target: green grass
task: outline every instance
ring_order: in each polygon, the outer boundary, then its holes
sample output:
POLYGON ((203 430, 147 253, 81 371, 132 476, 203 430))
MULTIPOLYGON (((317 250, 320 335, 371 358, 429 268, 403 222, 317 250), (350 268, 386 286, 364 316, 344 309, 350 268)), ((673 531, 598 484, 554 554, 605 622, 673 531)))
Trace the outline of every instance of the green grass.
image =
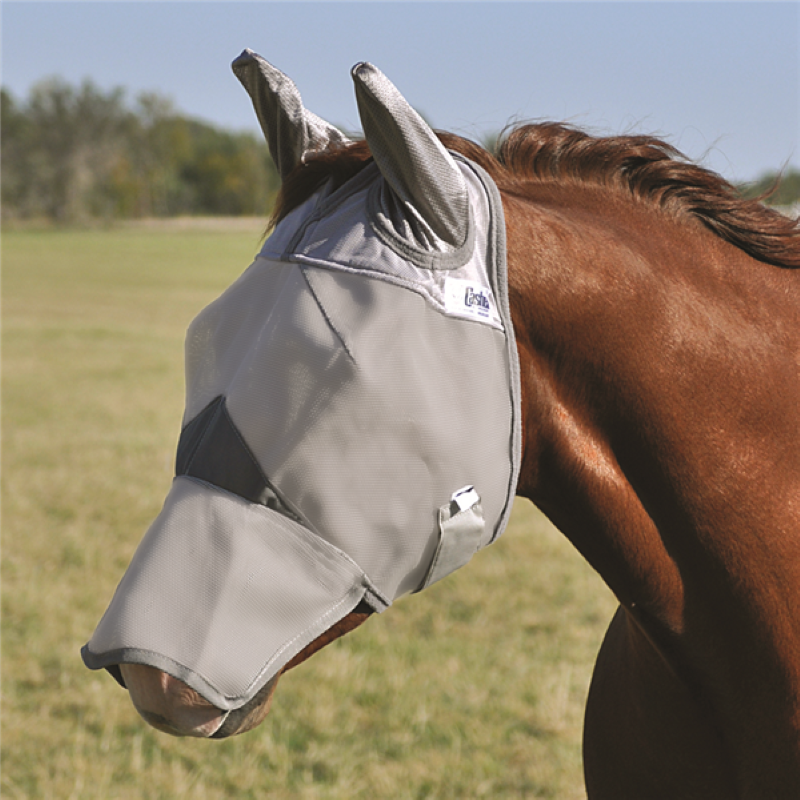
POLYGON ((507 534, 461 571, 423 593, 407 598, 282 678, 268 721, 251 733, 223 742, 173 739, 148 728, 136 715, 125 694, 107 674, 85 670, 78 652, 92 632, 136 546, 167 493, 183 407, 183 335, 189 320, 247 266, 259 245, 259 224, 247 230, 157 228, 98 231, 7 231, 2 236, 3 303, 2 762, 0 789, 3 798, 449 798, 583 798, 580 752, 582 713, 593 660, 615 603, 606 588, 560 535, 526 502, 519 501, 507 534))

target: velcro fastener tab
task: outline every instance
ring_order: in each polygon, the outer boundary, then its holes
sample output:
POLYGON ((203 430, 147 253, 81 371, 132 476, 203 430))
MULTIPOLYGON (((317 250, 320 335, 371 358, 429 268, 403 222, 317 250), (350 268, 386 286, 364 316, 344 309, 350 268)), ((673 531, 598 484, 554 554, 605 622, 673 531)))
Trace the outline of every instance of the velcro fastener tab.
POLYGON ((440 539, 430 568, 421 589, 424 589, 468 563, 478 549, 485 527, 485 523, 479 495, 473 487, 469 486, 454 492, 450 502, 439 508, 439 519, 440 539))

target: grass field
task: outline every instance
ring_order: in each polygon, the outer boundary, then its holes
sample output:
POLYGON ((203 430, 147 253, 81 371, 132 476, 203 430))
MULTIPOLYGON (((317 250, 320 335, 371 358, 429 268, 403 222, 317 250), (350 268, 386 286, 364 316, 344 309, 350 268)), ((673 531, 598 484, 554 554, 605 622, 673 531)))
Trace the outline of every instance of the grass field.
POLYGON ((615 604, 608 591, 563 538, 527 503, 519 500, 507 533, 463 570, 421 594, 404 600, 282 678, 269 719, 253 732, 222 742, 174 739, 146 727, 110 676, 85 670, 78 651, 91 634, 146 527, 158 511, 168 489, 183 405, 182 351, 184 329, 195 314, 249 264, 259 245, 260 223, 227 231, 224 226, 130 228, 102 231, 8 231, 3 234, 2 761, 0 792, 3 798, 166 798, 582 798, 580 743, 583 706, 596 651, 615 604))

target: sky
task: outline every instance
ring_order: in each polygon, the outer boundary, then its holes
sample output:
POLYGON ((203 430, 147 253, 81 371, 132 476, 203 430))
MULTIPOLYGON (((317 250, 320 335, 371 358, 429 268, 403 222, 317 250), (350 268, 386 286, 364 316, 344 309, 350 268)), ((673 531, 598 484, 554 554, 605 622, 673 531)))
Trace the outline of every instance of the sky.
POLYGON ((87 77, 104 90, 123 86, 131 100, 141 92, 157 92, 171 99, 180 112, 232 130, 259 130, 249 99, 230 70, 230 62, 248 46, 289 75, 299 87, 306 107, 349 132, 360 128, 349 70, 359 60, 375 63, 433 126, 479 140, 515 121, 560 120, 600 134, 654 133, 731 181, 750 181, 787 165, 800 169, 800 2, 563 2, 198 2, 49 2, 5 0, 0 5, 3 86, 22 102, 35 82, 56 75, 76 85, 87 77))

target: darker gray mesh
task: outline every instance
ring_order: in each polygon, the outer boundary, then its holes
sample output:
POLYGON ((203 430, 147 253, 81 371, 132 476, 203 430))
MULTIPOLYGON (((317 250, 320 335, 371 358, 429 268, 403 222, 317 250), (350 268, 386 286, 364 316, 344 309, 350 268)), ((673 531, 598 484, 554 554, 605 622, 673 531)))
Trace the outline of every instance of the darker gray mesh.
POLYGON ((250 96, 274 161, 282 178, 286 177, 303 159, 308 152, 327 149, 331 145, 344 144, 349 140, 337 129, 304 108, 299 91, 292 80, 251 50, 246 50, 233 62, 232 69, 250 96))
POLYGON ((418 241, 432 247, 437 236, 452 247, 461 247, 466 239, 469 204, 464 180, 453 160, 425 122, 408 104, 393 85, 372 64, 362 63, 355 66, 352 71, 361 121, 372 153, 392 191, 384 195, 384 205, 394 224, 408 225, 414 230, 418 241), (426 234, 429 225, 436 237, 426 234))

